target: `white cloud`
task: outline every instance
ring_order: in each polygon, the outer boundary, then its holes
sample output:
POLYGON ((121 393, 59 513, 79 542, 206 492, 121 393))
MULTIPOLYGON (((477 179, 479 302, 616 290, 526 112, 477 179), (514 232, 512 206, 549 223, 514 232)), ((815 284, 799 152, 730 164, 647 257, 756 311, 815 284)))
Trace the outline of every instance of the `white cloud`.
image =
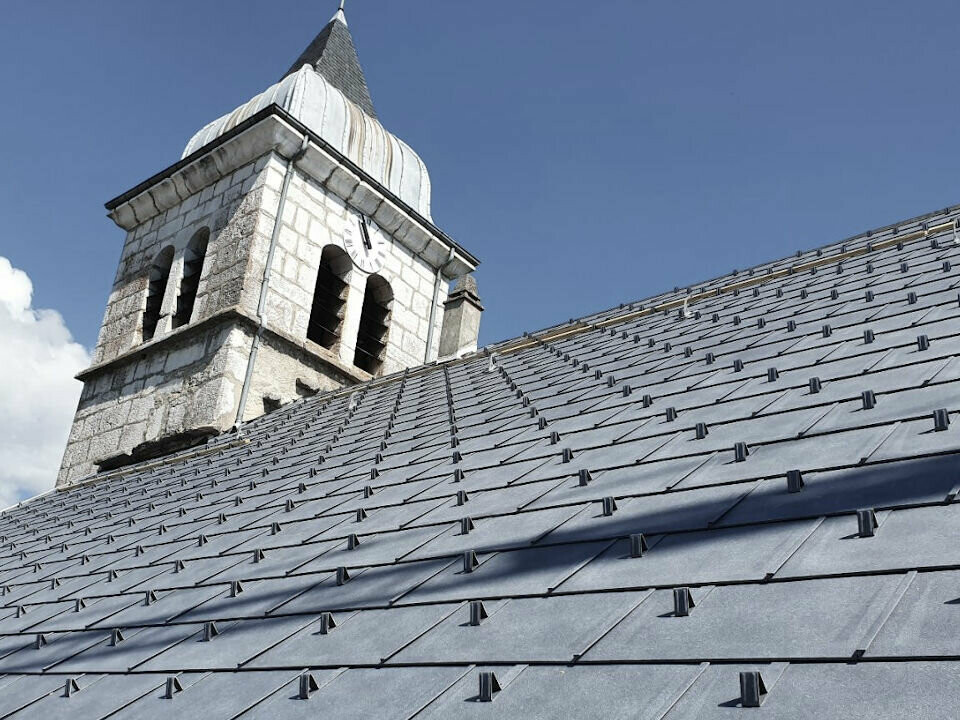
POLYGON ((82 385, 73 376, 89 364, 90 356, 82 346, 74 341, 60 314, 53 310, 36 310, 31 307, 33 286, 26 273, 13 267, 5 257, 0 256, 0 509, 53 488, 82 385))

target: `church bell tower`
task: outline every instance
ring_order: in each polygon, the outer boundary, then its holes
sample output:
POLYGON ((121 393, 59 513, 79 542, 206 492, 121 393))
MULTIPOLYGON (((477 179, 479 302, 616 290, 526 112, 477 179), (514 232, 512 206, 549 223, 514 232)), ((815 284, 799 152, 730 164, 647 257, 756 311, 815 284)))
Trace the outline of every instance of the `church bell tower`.
POLYGON ((127 233, 91 366, 78 375, 84 387, 58 478, 58 486, 71 485, 100 470, 114 469, 193 446, 299 397, 360 382, 440 359, 476 349, 476 330, 463 320, 463 302, 448 292, 450 282, 473 272, 479 261, 437 227, 431 219, 429 174, 418 154, 379 123, 342 6, 278 83, 201 129, 188 143, 179 161, 107 204, 110 218, 127 233))

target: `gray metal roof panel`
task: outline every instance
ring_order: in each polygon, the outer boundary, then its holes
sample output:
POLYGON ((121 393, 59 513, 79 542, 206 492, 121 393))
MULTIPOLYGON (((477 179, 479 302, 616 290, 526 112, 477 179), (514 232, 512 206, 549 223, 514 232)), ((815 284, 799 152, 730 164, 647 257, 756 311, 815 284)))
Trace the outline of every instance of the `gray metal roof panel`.
MULTIPOLYGON (((213 439, 202 455, 170 458, 29 502, 0 514, 0 668, 111 674, 75 696, 128 681, 113 697, 129 697, 133 681, 195 666, 172 702, 152 691, 120 713, 151 718, 188 704, 211 717, 332 714, 529 716, 634 714, 721 717, 740 713, 738 665, 707 666, 709 660, 793 659, 795 664, 762 667, 769 691, 760 715, 808 716, 819 700, 809 688, 821 688, 846 718, 862 707, 892 713, 891 695, 850 703, 830 679, 841 672, 868 688, 885 672, 890 688, 911 681, 936 657, 932 677, 946 669, 953 638, 950 591, 960 561, 953 548, 960 445, 956 441, 960 341, 957 270, 940 264, 960 257, 948 231, 937 249, 926 238, 835 263, 839 245, 698 285, 691 293, 756 279, 758 286, 695 299, 685 320, 678 306, 641 317, 636 304, 591 315, 601 327, 541 339, 527 349, 429 367, 303 400, 242 426, 243 446, 232 435, 213 439), (490 705, 475 701, 479 672, 496 672, 503 686, 490 705), (689 617, 671 618, 674 590, 688 587, 697 603, 689 617), (476 629, 451 620, 481 598, 489 614, 476 629), (642 603, 624 619, 600 617, 622 597, 642 603), (765 273, 817 258, 830 264, 777 278, 765 273), (319 689, 298 700, 303 667, 339 668, 313 671, 319 689), (339 627, 316 637, 323 611, 333 611, 339 627), (628 535, 646 534, 646 552, 634 558, 628 535), (195 641, 205 621, 222 630, 211 642, 195 641), (787 473, 801 470, 804 486, 788 492, 787 473), (875 662, 895 655, 901 676, 875 662), (863 410, 862 390, 873 390, 877 406, 863 410), (583 649, 579 634, 592 636, 584 659, 569 665, 583 649), (124 628, 119 646, 107 641, 114 627, 124 628), (390 655, 393 667, 368 670, 390 655), (279 676, 252 669, 283 666, 279 676), (37 630, 49 644, 34 651, 37 630)), ((685 298, 680 288, 645 301, 645 305, 685 298)))
POLYGON ((196 627, 188 625, 169 625, 149 628, 126 628, 121 631, 125 639, 114 645, 111 632, 105 635, 102 631, 88 631, 84 633, 75 633, 97 638, 97 642, 52 667, 56 672, 75 673, 102 672, 122 673, 131 670, 154 656, 183 641, 196 632, 196 627))
POLYGON ((148 605, 146 601, 146 594, 126 596, 135 602, 123 610, 92 625, 106 628, 124 626, 163 624, 179 618, 186 612, 223 593, 223 587, 215 585, 204 587, 183 587, 171 590, 162 590, 154 591, 156 598, 148 605))
POLYGON ((853 720, 892 720, 904 717, 939 717, 956 699, 956 679, 960 674, 960 662, 917 662, 908 663, 792 664, 782 671, 779 666, 757 666, 719 665, 710 667, 665 718, 669 720, 690 720, 704 718, 744 718, 759 715, 765 718, 785 720, 800 717, 841 717, 853 720), (759 670, 764 678, 775 677, 760 710, 740 706, 739 673, 745 670, 759 670))
MULTIPOLYGON (((289 671, 238 673, 225 672, 209 673, 184 673, 176 676, 184 688, 171 699, 166 696, 166 676, 160 675, 164 682, 163 686, 145 695, 137 701, 126 706, 115 715, 116 720, 146 720, 189 712, 190 716, 210 720, 226 720, 249 708, 289 683, 292 677, 300 674, 289 671)), ((108 683, 124 681, 119 677, 113 677, 108 683)))
POLYGON ((527 483, 486 491, 478 491, 472 494, 467 493, 464 499, 453 496, 443 504, 418 518, 417 524, 431 523, 447 523, 468 516, 481 516, 511 513, 523 508, 548 491, 550 484, 527 483))
POLYGON ((564 582, 559 589, 564 592, 633 587, 644 587, 744 580, 760 581, 777 573, 778 569, 801 545, 820 523, 818 519, 805 520, 655 536, 648 538, 650 549, 642 558, 631 557, 630 541, 619 540, 564 582))
POLYGON ((118 595, 91 599, 85 602, 83 607, 78 610, 74 607, 65 609, 60 613, 48 619, 31 626, 31 631, 38 632, 47 632, 77 629, 95 625, 136 603, 142 602, 142 598, 132 595, 118 595))
MULTIPOLYGON (((236 556, 239 562, 230 565, 226 570, 208 577, 205 582, 229 580, 247 576, 281 576, 298 569, 323 556, 342 543, 334 540, 289 545, 285 542, 289 539, 282 531, 272 537, 275 543, 265 543, 237 550, 241 555, 236 556), (263 556, 254 562, 253 554, 256 550, 260 550, 263 556)), ((296 537, 291 540, 296 544, 296 537)))
POLYGON ((440 555, 452 556, 469 550, 484 551, 506 548, 528 546, 537 540, 545 536, 577 513, 583 505, 558 507, 474 520, 475 528, 468 534, 463 534, 460 525, 456 525, 407 556, 410 559, 432 557, 440 555))
POLYGON ((137 667, 138 670, 150 672, 175 672, 193 668, 217 670, 234 669, 277 645, 314 620, 309 616, 299 615, 283 617, 215 623, 219 634, 206 641, 203 628, 194 626, 195 633, 137 667))
POLYGON ((879 630, 866 652, 870 656, 941 656, 956 657, 960 643, 960 624, 956 621, 960 604, 960 571, 946 571, 933 573, 918 573, 905 590, 902 598, 879 630))
POLYGON ((176 586, 187 586, 203 582, 220 574, 228 571, 243 561, 242 557, 237 555, 219 556, 214 555, 192 560, 185 560, 182 568, 178 569, 177 562, 180 558, 174 558, 169 564, 165 564, 166 569, 165 573, 153 577, 145 584, 151 588, 176 586))
POLYGON ((667 493, 640 497, 623 501, 614 515, 604 516, 600 502, 592 502, 574 517, 545 536, 540 542, 557 543, 623 537, 636 533, 655 534, 665 532, 704 529, 719 521, 756 487, 756 483, 741 483, 733 485, 712 486, 689 491, 667 493))
POLYGON ((310 617, 311 623, 269 650, 246 662, 244 667, 259 668, 323 665, 375 665, 388 658, 454 612, 460 606, 455 603, 391 608, 387 610, 362 610, 333 615, 335 627, 322 632, 322 619, 314 620, 310 617))
MULTIPOLYGON (((880 446, 870 455, 870 459, 876 461, 897 460, 901 458, 956 451, 960 448, 960 436, 955 425, 944 432, 934 432, 932 416, 918 420, 900 422, 880 446)), ((952 414, 951 418, 955 423, 957 416, 952 414)))
MULTIPOLYGON (((891 427, 860 428, 821 436, 787 439, 766 445, 750 446, 748 437, 744 439, 750 451, 745 460, 740 462, 735 461, 734 448, 720 455, 717 462, 697 471, 681 485, 685 486, 698 484, 698 476, 709 473, 712 482, 732 481, 748 477, 758 477, 780 475, 791 469, 807 469, 840 467, 858 464, 886 439, 891 427)), ((665 452, 663 460, 670 456, 665 452)), ((660 459, 655 455, 650 459, 660 459)))
POLYGON ((748 718, 766 712, 766 700, 761 708, 744 708, 741 701, 739 675, 743 672, 758 672, 763 679, 768 691, 775 688, 779 691, 783 688, 777 686, 788 667, 787 663, 752 663, 741 664, 707 665, 664 717, 669 720, 694 720, 718 718, 748 718))
POLYGON ((217 585, 219 592, 212 598, 196 606, 175 619, 182 622, 203 621, 218 618, 246 617, 263 615, 276 606, 304 592, 319 583, 329 579, 329 573, 315 574, 280 578, 274 577, 267 580, 254 580, 248 578, 257 576, 254 571, 248 577, 239 572, 234 579, 243 582, 244 592, 239 596, 231 596, 230 587, 224 584, 217 585))
POLYGON ((737 585, 695 588, 691 591, 697 604, 687 617, 675 617, 672 591, 656 590, 627 618, 613 629, 584 655, 585 660, 623 661, 631 659, 680 659, 797 658, 852 657, 862 646, 871 628, 888 609, 900 582, 899 575, 823 579, 760 585, 737 585), (783 622, 784 616, 790 617, 790 623, 783 622))
POLYGON ((10 609, 17 608, 13 613, 5 617, 0 622, 0 632, 9 633, 14 633, 26 631, 42 622, 58 615, 65 611, 72 610, 75 604, 73 601, 61 601, 34 605, 14 603, 10 609))
POLYGON ((630 592, 486 601, 485 605, 489 616, 476 626, 470 624, 470 606, 465 605, 393 657, 389 662, 408 663, 439 661, 444 662, 479 663, 499 662, 572 661, 589 648, 645 598, 645 592, 630 592))
POLYGON ((452 561, 447 558, 384 566, 372 567, 356 571, 348 582, 338 586, 335 576, 330 576, 296 596, 274 606, 271 613, 317 613, 327 610, 378 606, 392 602, 421 584, 445 568, 452 561))
POLYGON ((605 549, 610 542, 594 542, 549 546, 478 555, 479 566, 470 573, 464 572, 462 564, 453 564, 404 597, 403 602, 432 602, 548 593, 605 549))
POLYGON ((758 519, 773 520, 854 511, 866 507, 891 507, 929 502, 942 502, 958 482, 958 458, 954 456, 925 458, 818 473, 804 474, 805 487, 801 493, 788 493, 784 475, 764 481, 722 520, 726 524, 750 522, 758 519))
POLYGON ((958 560, 954 542, 960 530, 960 504, 955 503, 945 507, 940 505, 896 510, 885 514, 882 519, 882 528, 872 537, 859 539, 857 519, 853 514, 827 518, 777 572, 777 576, 786 578, 816 575, 919 568, 955 565, 958 560))
POLYGON ((295 566, 297 572, 310 572, 322 569, 329 569, 341 566, 359 566, 390 563, 409 554, 445 531, 447 526, 429 526, 418 528, 411 528, 395 532, 367 534, 358 534, 359 545, 351 550, 345 540, 334 541, 332 548, 309 562, 295 566))
POLYGON ((43 644, 38 648, 36 644, 39 635, 23 639, 30 643, 26 646, 0 659, 0 673, 38 673, 64 661, 99 643, 110 636, 102 631, 90 631, 43 635, 43 644))
POLYGON ((15 718, 46 718, 53 717, 104 718, 133 702, 164 684, 165 678, 147 675, 134 676, 121 679, 104 675, 81 675, 74 678, 67 676, 59 678, 64 687, 69 680, 76 682, 77 688, 68 697, 64 691, 55 691, 11 717, 15 718))
POLYGON ((238 717, 244 720, 274 720, 278 717, 289 718, 314 718, 325 709, 335 709, 337 717, 346 720, 365 720, 370 717, 409 718, 427 706, 465 674, 464 668, 452 667, 421 667, 415 668, 367 669, 351 669, 341 673, 324 684, 331 671, 310 672, 318 678, 320 689, 305 701, 299 699, 298 681, 292 682, 261 703, 238 717))
POLYGON ((497 666, 477 669, 469 673, 426 709, 422 716, 426 720, 455 717, 464 719, 513 718, 523 717, 532 720, 551 720, 562 717, 604 720, 659 720, 704 670, 699 665, 644 665, 638 666, 583 667, 497 666), (481 670, 495 671, 503 688, 491 704, 477 702, 477 678, 481 670))
POLYGON ((26 708, 28 713, 31 706, 38 700, 63 688, 65 680, 60 676, 8 675, 2 678, 7 681, 0 685, 0 711, 4 717, 8 717, 18 710, 26 708))

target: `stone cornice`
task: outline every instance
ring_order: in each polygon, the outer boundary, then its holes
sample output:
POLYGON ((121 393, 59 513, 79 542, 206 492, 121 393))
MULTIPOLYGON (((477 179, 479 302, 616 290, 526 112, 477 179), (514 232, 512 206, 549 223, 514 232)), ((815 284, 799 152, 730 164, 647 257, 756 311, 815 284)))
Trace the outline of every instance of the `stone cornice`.
MULTIPOLYGON (((75 376, 79 380, 86 382, 94 377, 113 370, 125 364, 153 354, 156 348, 178 341, 187 340, 192 336, 206 331, 218 325, 233 323, 245 325, 255 334, 259 326, 258 320, 238 307, 232 307, 220 311, 204 319, 177 329, 165 335, 131 349, 112 359, 92 365, 75 376)), ((285 333, 265 326, 263 330, 265 335, 271 339, 293 347, 344 376, 348 380, 356 384, 368 381, 373 377, 364 371, 348 365, 332 352, 310 341, 296 338, 285 333)))
POLYGON ((289 158, 297 154, 306 135, 309 141, 308 150, 296 166, 357 210, 371 218, 398 241, 434 268, 445 267, 447 277, 458 277, 473 271, 480 261, 460 246, 435 225, 412 209, 382 185, 279 107, 271 105, 196 152, 106 204, 110 216, 119 227, 129 231, 175 206, 239 168, 270 152, 289 158))
POLYGON ((485 310, 478 295, 466 290, 457 290, 450 294, 444 304, 445 309, 465 302, 470 304, 482 311, 485 310))

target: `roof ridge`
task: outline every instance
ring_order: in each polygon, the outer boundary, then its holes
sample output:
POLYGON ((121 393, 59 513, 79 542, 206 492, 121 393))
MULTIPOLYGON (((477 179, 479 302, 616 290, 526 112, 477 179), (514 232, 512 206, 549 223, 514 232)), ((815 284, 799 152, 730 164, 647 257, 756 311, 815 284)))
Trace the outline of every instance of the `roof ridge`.
POLYGON ((557 335, 566 336, 664 310, 671 310, 683 306, 686 301, 696 301, 704 296, 765 283, 786 275, 880 250, 898 242, 910 242, 925 238, 932 232, 943 232, 960 221, 960 217, 950 217, 960 212, 960 205, 955 205, 887 225, 804 251, 800 254, 816 253, 816 258, 787 265, 775 271, 771 267, 789 260, 790 256, 771 260, 749 267, 742 273, 737 270, 705 280, 686 284, 687 293, 681 293, 680 288, 655 294, 639 300, 589 313, 565 323, 555 324, 515 337, 488 344, 482 350, 509 352, 525 348, 544 339, 541 335, 548 333, 547 340, 557 335), (929 228, 907 232, 902 236, 896 235, 901 226, 919 224, 937 216, 944 216, 944 222, 929 228), (856 241, 866 241, 867 245, 824 257, 824 251, 856 241), (873 235, 893 230, 893 236, 877 243, 870 242, 873 235), (619 310, 624 312, 590 323, 590 318, 619 310), (695 293, 689 289, 705 285, 717 284, 709 291, 704 288, 695 293), (768 272, 762 276, 756 272, 768 267, 768 272), (643 305, 659 300, 647 308, 643 305))

